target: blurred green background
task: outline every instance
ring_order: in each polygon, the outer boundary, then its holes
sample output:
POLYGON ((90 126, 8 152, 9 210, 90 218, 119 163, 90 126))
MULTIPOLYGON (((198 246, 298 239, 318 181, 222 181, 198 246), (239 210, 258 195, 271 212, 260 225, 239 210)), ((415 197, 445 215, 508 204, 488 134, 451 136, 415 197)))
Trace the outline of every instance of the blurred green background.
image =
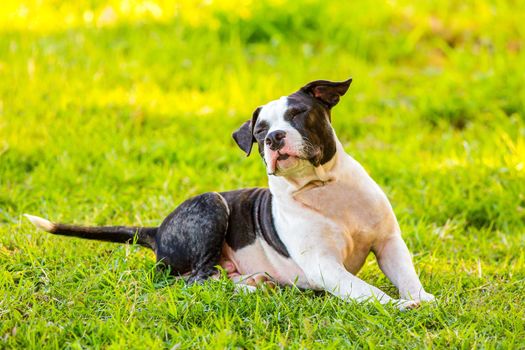
MULTIPOLYGON (((353 346, 360 347, 523 347, 525 276, 525 1, 518 1, 259 1, 3 1, 0 7, 0 271, 0 347, 173 347, 291 347, 300 348, 353 346), (392 202, 424 284, 438 297, 439 305, 408 314, 381 311, 289 289, 279 290, 274 295, 234 296, 227 282, 188 288, 153 273, 153 254, 142 249, 54 237, 37 232, 20 217, 25 211, 60 221, 93 224, 156 224, 185 198, 202 192, 266 185, 266 174, 258 157, 245 158, 229 136, 259 105, 292 92, 313 79, 343 80, 353 76, 352 87, 333 112, 333 125, 346 150, 366 168, 385 191, 392 202)), ((360 276, 395 295, 395 291, 370 258, 360 276)))

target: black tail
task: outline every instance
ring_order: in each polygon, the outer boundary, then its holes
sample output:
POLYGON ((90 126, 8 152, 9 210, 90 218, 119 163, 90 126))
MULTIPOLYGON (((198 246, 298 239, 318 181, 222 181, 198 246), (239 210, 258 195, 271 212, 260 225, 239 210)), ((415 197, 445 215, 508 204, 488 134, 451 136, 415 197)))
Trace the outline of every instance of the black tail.
POLYGON ((155 235, 157 234, 158 227, 135 227, 115 226, 87 227, 55 223, 39 217, 26 214, 24 215, 37 227, 48 232, 61 235, 78 237, 80 238, 119 243, 136 243, 154 250, 156 249, 155 235))

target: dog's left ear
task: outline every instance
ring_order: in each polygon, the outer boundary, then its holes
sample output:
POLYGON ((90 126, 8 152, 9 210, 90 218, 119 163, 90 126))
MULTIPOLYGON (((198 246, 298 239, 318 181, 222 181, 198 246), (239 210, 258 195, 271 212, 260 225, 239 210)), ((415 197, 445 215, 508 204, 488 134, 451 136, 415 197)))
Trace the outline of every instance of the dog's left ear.
POLYGON ((259 113, 262 107, 258 107, 254 112, 251 119, 242 124, 240 128, 233 133, 232 136, 235 141, 240 148, 246 153, 246 157, 250 155, 253 144, 255 141, 253 134, 253 130, 255 126, 259 113))
POLYGON ((323 104, 330 109, 336 105, 339 101, 340 97, 344 95, 347 91, 352 81, 352 77, 347 80, 342 82, 334 82, 323 80, 319 80, 311 82, 304 86, 300 90, 310 95, 318 100, 323 104))

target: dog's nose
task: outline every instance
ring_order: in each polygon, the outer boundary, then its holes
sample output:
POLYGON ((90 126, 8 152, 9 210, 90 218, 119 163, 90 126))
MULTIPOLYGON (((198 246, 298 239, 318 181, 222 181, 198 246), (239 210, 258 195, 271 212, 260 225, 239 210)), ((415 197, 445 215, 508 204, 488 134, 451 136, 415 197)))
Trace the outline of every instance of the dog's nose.
POLYGON ((284 140, 286 136, 286 132, 281 130, 277 130, 270 132, 266 137, 265 142, 269 147, 271 150, 275 151, 279 150, 284 147, 285 142, 284 140))

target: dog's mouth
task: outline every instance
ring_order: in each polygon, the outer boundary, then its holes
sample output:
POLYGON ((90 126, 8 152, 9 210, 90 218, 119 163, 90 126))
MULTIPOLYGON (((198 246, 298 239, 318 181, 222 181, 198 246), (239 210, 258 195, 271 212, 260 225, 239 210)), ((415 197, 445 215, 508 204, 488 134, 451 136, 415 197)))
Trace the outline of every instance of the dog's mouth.
POLYGON ((294 165, 297 160, 302 159, 298 155, 286 153, 281 153, 281 151, 277 151, 272 158, 269 163, 268 172, 269 175, 276 175, 276 172, 289 168, 294 165))
POLYGON ((276 160, 279 161, 285 160, 289 158, 290 156, 290 155, 285 153, 283 154, 279 152, 278 151, 278 156, 276 160))

